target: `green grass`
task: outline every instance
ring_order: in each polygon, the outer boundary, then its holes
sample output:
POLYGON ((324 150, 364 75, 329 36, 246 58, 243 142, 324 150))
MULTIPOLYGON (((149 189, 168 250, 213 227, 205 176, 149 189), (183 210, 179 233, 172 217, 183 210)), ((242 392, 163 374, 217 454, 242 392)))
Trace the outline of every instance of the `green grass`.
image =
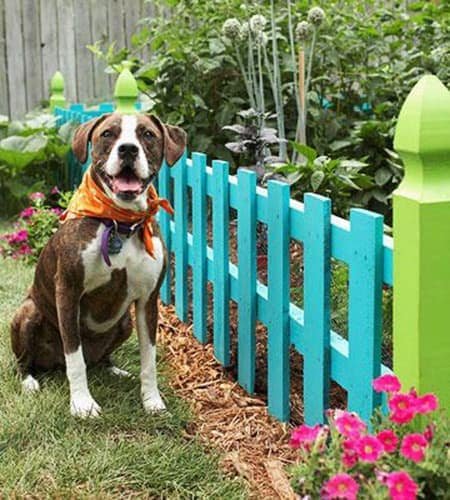
MULTIPOLYGON (((40 377, 42 391, 30 397, 22 393, 9 342, 9 322, 32 280, 33 269, 19 262, 0 259, 0 494, 2 498, 32 496, 36 498, 176 498, 239 499, 248 497, 243 482, 223 476, 218 466, 219 457, 206 451, 197 440, 186 438, 184 430, 191 418, 187 405, 173 394, 167 384, 168 369, 160 365, 160 386, 171 414, 156 416, 145 415, 139 397, 139 379, 120 379, 100 369, 90 371, 88 376, 92 394, 104 411, 99 419, 78 420, 70 416, 68 385, 62 372, 49 374, 40 377)), ((116 355, 117 365, 138 375, 139 371, 137 342, 133 338, 116 355)))

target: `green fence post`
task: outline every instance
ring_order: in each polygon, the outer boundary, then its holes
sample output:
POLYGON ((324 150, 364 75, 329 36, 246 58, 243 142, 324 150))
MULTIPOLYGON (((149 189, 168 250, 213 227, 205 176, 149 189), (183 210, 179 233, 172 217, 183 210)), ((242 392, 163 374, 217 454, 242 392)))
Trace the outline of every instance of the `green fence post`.
POLYGON ((137 83, 130 70, 131 65, 127 60, 121 64, 125 67, 121 72, 118 78, 115 86, 114 97, 116 101, 116 111, 122 114, 132 114, 136 113, 135 105, 137 101, 138 91, 137 83))
POLYGON ((55 107, 66 107, 66 102, 64 94, 64 88, 65 84, 63 75, 60 71, 56 71, 51 80, 50 85, 50 111, 53 112, 55 107))
POLYGON ((408 96, 399 115, 394 144, 405 164, 405 177, 394 195, 394 370, 403 383, 405 390, 413 386, 421 393, 432 391, 437 394, 443 407, 450 411, 450 93, 437 77, 428 74, 418 82, 408 96))

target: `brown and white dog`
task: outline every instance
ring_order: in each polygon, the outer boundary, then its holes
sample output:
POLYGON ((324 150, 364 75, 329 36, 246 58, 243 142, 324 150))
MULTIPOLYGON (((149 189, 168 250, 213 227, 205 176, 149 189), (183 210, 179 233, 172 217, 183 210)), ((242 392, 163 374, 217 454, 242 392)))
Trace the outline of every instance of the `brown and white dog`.
MULTIPOLYGON (((12 347, 23 377, 23 388, 28 391, 39 391, 39 383, 34 377, 36 371, 65 366, 70 388, 70 408, 73 415, 81 417, 97 416, 101 410, 89 391, 86 372, 86 366, 103 363, 116 375, 128 375, 113 365, 110 358, 112 352, 130 336, 132 331, 130 308, 134 303, 141 358, 141 392, 144 408, 150 412, 164 410, 165 406, 158 390, 156 376, 156 358, 157 298, 167 263, 166 251, 155 222, 153 222, 153 257, 146 252, 140 233, 136 232, 123 239, 121 252, 110 256, 111 266, 107 265, 101 255, 101 240, 105 227, 103 222, 95 218, 83 217, 67 220, 49 240, 38 261, 33 284, 25 300, 16 313, 11 326, 12 347)), ((73 139, 73 152, 82 163, 86 161, 89 141, 92 145, 92 179, 117 206, 127 210, 142 211, 146 209, 146 193, 149 185, 157 174, 164 159, 171 167, 185 151, 186 135, 182 129, 164 124, 153 115, 121 115, 114 113, 89 121, 78 128, 73 139)))

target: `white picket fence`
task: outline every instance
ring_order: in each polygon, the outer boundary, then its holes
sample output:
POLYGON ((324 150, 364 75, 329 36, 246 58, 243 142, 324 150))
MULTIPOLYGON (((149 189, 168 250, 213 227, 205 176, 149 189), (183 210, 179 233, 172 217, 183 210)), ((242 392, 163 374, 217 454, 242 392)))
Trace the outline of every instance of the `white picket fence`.
POLYGON ((85 102, 110 97, 112 81, 104 72, 105 64, 93 57, 86 47, 98 40, 116 41, 116 47, 129 46, 131 37, 140 18, 154 16, 154 7, 151 2, 143 0, 0 0, 0 114, 5 114, 15 118, 39 105, 42 99, 48 99, 49 80, 58 68, 63 73, 66 81, 66 96, 70 102, 78 101, 85 102))

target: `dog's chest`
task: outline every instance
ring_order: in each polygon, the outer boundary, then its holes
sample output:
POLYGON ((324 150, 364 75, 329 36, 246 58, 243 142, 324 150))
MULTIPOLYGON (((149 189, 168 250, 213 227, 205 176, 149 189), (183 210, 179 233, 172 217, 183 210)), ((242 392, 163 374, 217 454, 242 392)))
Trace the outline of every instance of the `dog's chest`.
POLYGON ((110 255, 111 266, 107 266, 101 253, 101 240, 104 226, 100 225, 95 238, 88 245, 82 253, 82 259, 84 270, 84 285, 83 308, 85 315, 84 320, 90 329, 101 332, 106 331, 117 323, 126 311, 131 303, 137 300, 146 300, 154 290, 162 271, 164 258, 161 240, 157 237, 153 237, 153 250, 154 258, 147 253, 143 243, 137 234, 123 240, 123 246, 118 254, 110 255))

